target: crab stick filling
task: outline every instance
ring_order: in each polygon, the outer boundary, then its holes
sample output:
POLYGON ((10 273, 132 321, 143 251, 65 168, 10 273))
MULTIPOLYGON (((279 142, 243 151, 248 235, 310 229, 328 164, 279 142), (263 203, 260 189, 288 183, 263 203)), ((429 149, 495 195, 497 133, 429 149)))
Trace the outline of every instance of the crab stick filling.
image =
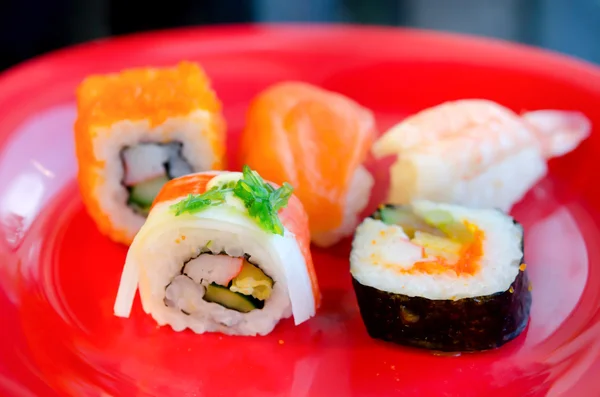
POLYGON ((273 280, 268 276, 255 264, 251 263, 244 257, 235 257, 224 254, 214 254, 209 251, 209 246, 205 252, 183 264, 181 274, 174 277, 172 281, 166 287, 164 303, 170 307, 176 308, 188 315, 200 310, 201 301, 210 302, 224 307, 228 309, 244 313, 263 308, 266 300, 270 298, 273 288, 273 280))
POLYGON ((131 209, 143 216, 147 216, 154 199, 165 183, 174 178, 188 174, 192 172, 192 168, 182 153, 182 144, 177 142, 169 143, 141 143, 134 146, 124 148, 121 153, 121 157, 124 171, 123 184, 129 192, 128 204, 131 209))

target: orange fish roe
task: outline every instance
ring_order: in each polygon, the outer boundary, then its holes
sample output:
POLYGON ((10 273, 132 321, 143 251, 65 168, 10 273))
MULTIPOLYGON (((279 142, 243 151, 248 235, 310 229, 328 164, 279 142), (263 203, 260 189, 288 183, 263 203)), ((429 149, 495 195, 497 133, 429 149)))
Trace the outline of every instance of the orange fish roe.
POLYGON ((89 76, 79 87, 77 92, 79 112, 86 115, 86 123, 98 126, 107 126, 124 119, 133 120, 149 120, 152 127, 158 125, 171 117, 186 115, 194 110, 201 109, 213 113, 221 112, 221 104, 217 98, 215 93, 210 87, 210 81, 202 69, 196 64, 188 62, 181 62, 176 67, 168 68, 141 68, 125 70, 120 73, 89 76))
POLYGON ((525 271, 526 269, 526 264, 524 263, 522 263, 519 268, 520 271, 525 271))

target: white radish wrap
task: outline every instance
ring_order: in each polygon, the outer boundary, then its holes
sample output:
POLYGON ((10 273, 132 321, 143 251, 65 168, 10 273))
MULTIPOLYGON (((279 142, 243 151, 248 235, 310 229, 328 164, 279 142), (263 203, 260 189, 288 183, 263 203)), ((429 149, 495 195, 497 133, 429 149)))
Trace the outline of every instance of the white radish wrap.
MULTIPOLYGON (((185 197, 156 204, 143 227, 135 238, 128 252, 114 308, 115 316, 129 317, 136 290, 139 290, 143 310, 152 316, 159 325, 170 325, 176 332, 188 328, 197 333, 214 332, 237 335, 264 335, 269 333, 281 319, 294 316, 295 324, 300 324, 315 315, 316 307, 307 264, 294 235, 286 228, 283 236, 266 232, 249 216, 242 202, 232 195, 227 195, 227 202, 196 213, 183 213, 177 216, 169 207, 185 197), (202 250, 218 253, 224 252, 232 256, 250 255, 249 261, 258 265, 274 281, 272 295, 266 300, 263 308, 244 313, 228 309, 216 303, 208 302, 201 299, 203 291, 199 285, 190 286, 200 291, 186 291, 200 297, 193 302, 195 310, 189 314, 165 304, 166 287, 176 277, 180 275, 185 262, 199 255, 202 250)), ((241 177, 241 173, 223 173, 211 180, 207 189, 216 183, 241 177)))

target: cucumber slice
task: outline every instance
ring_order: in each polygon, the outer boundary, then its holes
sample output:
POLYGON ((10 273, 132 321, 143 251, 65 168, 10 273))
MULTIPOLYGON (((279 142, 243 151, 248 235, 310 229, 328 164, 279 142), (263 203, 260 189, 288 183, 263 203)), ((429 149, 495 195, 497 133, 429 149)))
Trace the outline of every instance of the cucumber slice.
POLYGON ((418 216, 408 208, 400 207, 384 207, 379 210, 379 216, 384 224, 401 226, 408 237, 413 239, 415 232, 420 231, 426 232, 433 235, 442 236, 444 235, 442 231, 430 225, 424 220, 418 216))
POLYGON ((466 243, 472 240, 473 235, 464 223, 456 220, 453 217, 451 213, 441 210, 434 210, 425 214, 424 218, 426 222, 444 232, 446 236, 450 237, 452 239, 466 243))
POLYGON ((212 283, 206 287, 206 291, 203 299, 206 301, 216 303, 229 309, 244 313, 247 313, 258 308, 254 301, 251 297, 231 291, 226 287, 212 283))
POLYGON ((129 201, 129 203, 134 205, 140 209, 149 209, 160 190, 169 179, 166 175, 163 175, 135 185, 131 187, 129 201))
POLYGON ((443 225, 448 224, 454 222, 454 219, 451 213, 441 210, 433 210, 424 214, 424 219, 429 223, 435 226, 443 225))

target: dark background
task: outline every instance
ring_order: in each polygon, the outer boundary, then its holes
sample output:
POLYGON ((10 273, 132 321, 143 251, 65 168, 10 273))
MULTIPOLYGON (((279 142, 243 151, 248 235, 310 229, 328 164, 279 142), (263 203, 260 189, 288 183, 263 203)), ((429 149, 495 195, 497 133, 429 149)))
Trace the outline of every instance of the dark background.
POLYGON ((336 22, 416 27, 481 35, 534 45, 558 51, 600 64, 600 0, 160 0, 0 0, 0 70, 21 61, 51 50, 80 42, 121 34, 171 27, 243 22, 336 22))

